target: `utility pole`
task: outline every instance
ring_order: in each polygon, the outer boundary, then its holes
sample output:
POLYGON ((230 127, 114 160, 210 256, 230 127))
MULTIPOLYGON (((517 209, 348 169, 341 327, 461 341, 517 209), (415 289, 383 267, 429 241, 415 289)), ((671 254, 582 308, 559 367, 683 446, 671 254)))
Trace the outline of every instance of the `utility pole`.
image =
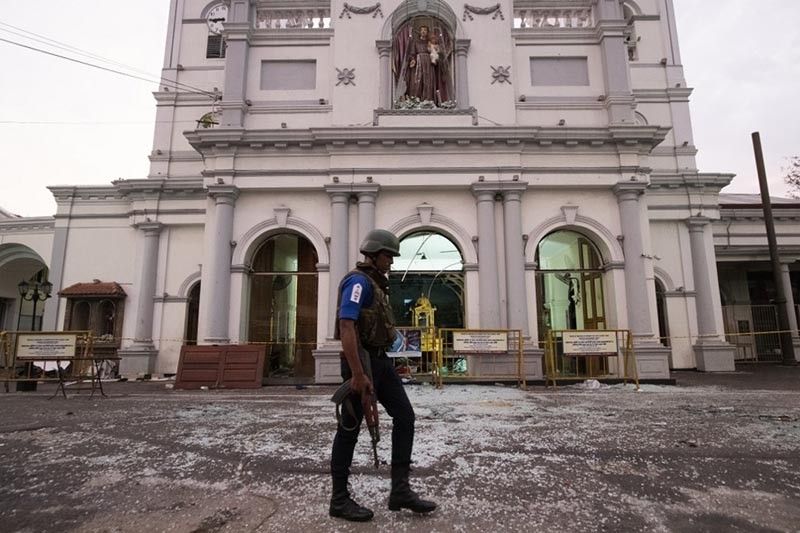
POLYGON ((797 365, 792 342, 786 305, 786 288, 783 283, 771 204, 759 132, 752 132, 752 139, 756 162, 769 249, 774 283, 776 290, 776 297, 774 301, 777 307, 778 319, 778 327, 780 331, 780 335, 782 358, 782 363, 788 365, 797 365))

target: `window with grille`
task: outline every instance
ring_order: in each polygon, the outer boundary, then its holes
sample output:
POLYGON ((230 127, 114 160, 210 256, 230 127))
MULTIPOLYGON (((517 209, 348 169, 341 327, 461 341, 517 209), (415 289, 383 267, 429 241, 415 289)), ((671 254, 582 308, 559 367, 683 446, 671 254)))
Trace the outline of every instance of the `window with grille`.
POLYGON ((215 34, 211 34, 208 36, 207 47, 207 51, 206 58, 225 58, 225 54, 226 44, 224 39, 222 35, 215 34))

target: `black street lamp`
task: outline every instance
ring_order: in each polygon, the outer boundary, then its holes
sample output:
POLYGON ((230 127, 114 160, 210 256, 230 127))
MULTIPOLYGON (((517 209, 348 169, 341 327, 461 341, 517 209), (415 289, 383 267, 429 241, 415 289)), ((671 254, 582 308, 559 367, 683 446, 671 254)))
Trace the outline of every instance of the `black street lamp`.
POLYGON ((31 283, 23 279, 18 285, 18 290, 22 300, 33 302, 33 307, 31 325, 31 331, 35 331, 36 329, 35 325, 37 305, 39 301, 44 301, 50 298, 53 286, 49 281, 40 282, 38 281, 31 283))

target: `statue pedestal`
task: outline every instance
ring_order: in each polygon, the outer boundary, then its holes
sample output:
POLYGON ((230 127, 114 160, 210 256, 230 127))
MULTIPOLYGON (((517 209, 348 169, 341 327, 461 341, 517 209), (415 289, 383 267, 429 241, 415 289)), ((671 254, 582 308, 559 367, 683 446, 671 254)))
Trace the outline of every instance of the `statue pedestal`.
POLYGON ((478 124, 477 110, 473 108, 461 109, 443 109, 436 108, 432 109, 378 109, 374 111, 373 126, 390 127, 425 128, 434 127, 470 127, 478 124))

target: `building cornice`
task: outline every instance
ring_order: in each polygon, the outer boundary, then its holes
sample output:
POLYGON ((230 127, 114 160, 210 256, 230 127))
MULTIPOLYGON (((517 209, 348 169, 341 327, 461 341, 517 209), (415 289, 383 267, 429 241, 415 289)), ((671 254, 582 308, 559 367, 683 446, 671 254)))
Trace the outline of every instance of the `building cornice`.
POLYGON ((689 98, 693 91, 693 88, 681 87, 673 87, 662 89, 633 89, 632 92, 638 103, 652 103, 675 102, 689 102, 689 98))
POLYGON ((722 188, 730 184, 736 174, 716 173, 702 173, 678 174, 653 172, 650 176, 650 181, 649 190, 653 191, 683 189, 699 189, 709 192, 714 192, 718 193, 722 188))
MULTIPOLYGON (((762 207, 748 207, 719 205, 721 220, 760 221, 764 221, 764 212, 762 207)), ((772 214, 775 221, 796 221, 800 220, 800 208, 795 207, 785 208, 777 208, 773 204, 772 214)))
POLYGON ((608 127, 591 128, 569 127, 492 127, 473 126, 459 127, 362 127, 254 130, 219 128, 183 132, 190 144, 199 152, 209 154, 216 148, 245 147, 258 151, 292 148, 310 149, 321 146, 331 150, 348 147, 380 146, 388 149, 399 145, 440 147, 443 143, 461 146, 480 145, 488 149, 494 145, 517 146, 550 146, 555 145, 600 147, 606 144, 616 145, 627 152, 634 150, 646 154, 663 141, 670 129, 665 127, 646 125, 613 125, 608 127))
POLYGON ((334 36, 334 29, 257 29, 251 31, 248 35, 248 43, 253 46, 329 46, 333 40, 334 36))
POLYGON ((17 218, 0 220, 0 234, 12 233, 53 232, 55 225, 55 218, 50 215, 45 217, 21 217, 17 218))
POLYGON ((205 196, 205 191, 202 178, 150 178, 146 179, 117 180, 112 183, 113 187, 124 197, 129 197, 134 196, 145 197, 160 194, 168 194, 172 196, 185 196, 195 194, 205 196))

